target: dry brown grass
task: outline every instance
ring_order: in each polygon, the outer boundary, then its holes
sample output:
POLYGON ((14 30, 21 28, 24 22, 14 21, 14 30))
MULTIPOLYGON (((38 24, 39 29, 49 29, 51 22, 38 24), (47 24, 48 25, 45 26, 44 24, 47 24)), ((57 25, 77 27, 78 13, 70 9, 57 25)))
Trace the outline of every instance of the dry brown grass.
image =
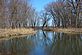
POLYGON ((56 32, 60 32, 73 34, 82 34, 82 28, 54 28, 50 29, 44 29, 47 30, 56 32))
POLYGON ((34 30, 30 28, 31 29, 21 28, 20 29, 18 28, 16 29, 0 29, 0 38, 8 38, 9 37, 22 35, 34 34, 36 31, 34 31, 34 30))
POLYGON ((54 27, 54 30, 58 31, 62 32, 60 31, 65 32, 82 32, 82 28, 61 28, 55 29, 54 27))

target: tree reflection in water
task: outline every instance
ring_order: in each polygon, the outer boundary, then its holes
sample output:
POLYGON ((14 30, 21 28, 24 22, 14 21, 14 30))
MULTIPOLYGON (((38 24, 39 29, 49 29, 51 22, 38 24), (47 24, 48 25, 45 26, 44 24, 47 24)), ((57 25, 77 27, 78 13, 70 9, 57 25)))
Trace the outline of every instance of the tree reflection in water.
POLYGON ((81 48, 82 44, 82 35, 80 34, 66 34, 61 32, 61 33, 52 32, 48 32, 39 30, 35 35, 29 35, 25 37, 21 38, 17 38, 11 39, 7 41, 1 41, 0 44, 0 55, 82 55, 82 46, 81 48))

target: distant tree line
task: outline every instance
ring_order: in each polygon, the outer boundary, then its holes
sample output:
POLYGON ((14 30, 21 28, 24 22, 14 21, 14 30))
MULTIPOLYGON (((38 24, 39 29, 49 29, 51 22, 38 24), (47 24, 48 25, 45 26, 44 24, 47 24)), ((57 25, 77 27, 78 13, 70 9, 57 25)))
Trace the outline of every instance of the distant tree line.
POLYGON ((35 23, 33 22, 37 20, 34 20, 35 16, 35 9, 33 9, 31 5, 30 5, 28 0, 0 0, 0 28, 15 28, 26 27, 31 25, 31 26, 35 23))
POLYGON ((45 22, 43 26, 46 26, 47 23, 49 19, 49 17, 51 17, 51 19, 53 19, 52 25, 53 24, 53 27, 62 27, 62 28, 68 28, 68 27, 76 27, 76 28, 82 27, 82 0, 57 0, 46 5, 44 12, 45 11, 45 14, 43 12, 44 16, 47 16, 43 18, 45 19, 45 22), (46 17, 48 17, 48 18, 46 18, 46 17), (47 21, 46 19, 48 19, 47 21), (46 18, 46 19, 45 18, 46 18))

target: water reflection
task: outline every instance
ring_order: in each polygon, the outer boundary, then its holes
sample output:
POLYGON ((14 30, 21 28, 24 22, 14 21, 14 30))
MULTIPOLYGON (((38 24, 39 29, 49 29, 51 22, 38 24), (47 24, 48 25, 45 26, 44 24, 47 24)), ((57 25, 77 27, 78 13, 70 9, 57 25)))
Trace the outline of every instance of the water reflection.
POLYGON ((39 30, 35 35, 29 35, 25 37, 21 38, 17 38, 11 39, 7 41, 1 41, 0 44, 0 55, 82 55, 82 35, 80 34, 66 34, 61 32, 61 33, 52 32, 48 32, 39 30))

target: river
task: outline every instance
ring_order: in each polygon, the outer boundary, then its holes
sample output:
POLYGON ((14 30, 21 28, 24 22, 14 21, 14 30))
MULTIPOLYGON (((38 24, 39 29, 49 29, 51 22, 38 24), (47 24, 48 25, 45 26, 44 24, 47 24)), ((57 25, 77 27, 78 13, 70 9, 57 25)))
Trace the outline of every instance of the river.
POLYGON ((50 32, 39 30, 38 30, 36 34, 32 35, 30 35, 23 37, 19 38, 15 38, 7 40, 1 41, 0 44, 0 55, 82 55, 82 34, 67 34, 60 32, 61 33, 54 32, 50 32))

